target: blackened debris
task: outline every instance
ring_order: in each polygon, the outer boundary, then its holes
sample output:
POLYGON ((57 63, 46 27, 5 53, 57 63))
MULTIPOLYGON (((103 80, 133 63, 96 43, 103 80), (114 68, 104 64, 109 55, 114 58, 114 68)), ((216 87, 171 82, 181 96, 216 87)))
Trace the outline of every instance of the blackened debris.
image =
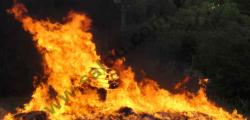
POLYGON ((107 94, 107 90, 103 88, 99 88, 97 91, 98 95, 99 95, 99 99, 102 101, 105 101, 106 99, 107 94))
POLYGON ((58 94, 54 88, 50 85, 48 90, 49 94, 49 96, 51 99, 55 99, 58 94))
POLYGON ((141 114, 140 116, 140 120, 160 120, 160 119, 155 117, 152 115, 144 113, 145 114, 141 114))
POLYGON ((119 109, 118 112, 119 113, 124 115, 125 116, 132 115, 130 114, 135 114, 132 108, 127 107, 123 107, 119 109))
POLYGON ((47 115, 45 112, 37 111, 32 111, 34 112, 25 113, 21 113, 14 116, 16 118, 14 119, 21 120, 48 120, 47 115))
POLYGON ((114 89, 118 88, 120 84, 120 80, 111 80, 113 81, 109 81, 109 87, 110 89, 114 89))

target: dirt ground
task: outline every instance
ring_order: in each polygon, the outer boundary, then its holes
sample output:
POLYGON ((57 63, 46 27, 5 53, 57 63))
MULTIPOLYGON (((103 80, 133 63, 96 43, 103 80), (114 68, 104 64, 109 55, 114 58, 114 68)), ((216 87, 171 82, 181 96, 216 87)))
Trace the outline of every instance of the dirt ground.
POLYGON ((14 112, 17 107, 22 107, 23 104, 27 102, 28 102, 29 99, 27 98, 12 97, 10 97, 12 98, 0 98, 0 120, 2 120, 5 114, 7 114, 9 112, 14 112))

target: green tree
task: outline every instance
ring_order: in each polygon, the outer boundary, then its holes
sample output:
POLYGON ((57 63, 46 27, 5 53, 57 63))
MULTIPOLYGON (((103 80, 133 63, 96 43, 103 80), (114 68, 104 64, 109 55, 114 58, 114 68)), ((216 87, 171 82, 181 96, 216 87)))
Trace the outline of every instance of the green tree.
MULTIPOLYGON (((135 4, 130 8, 132 13, 133 8, 141 9, 141 11, 133 15, 140 16, 138 21, 131 20, 131 24, 128 26, 128 36, 140 32, 140 26, 148 26, 153 29, 149 33, 155 37, 149 38, 149 36, 137 37, 137 39, 141 39, 144 48, 150 55, 152 52, 151 59, 157 58, 161 63, 167 65, 171 60, 183 66, 177 65, 175 67, 172 71, 184 68, 191 70, 198 70, 203 73, 206 77, 210 78, 209 87, 208 91, 210 96, 216 96, 230 108, 237 105, 240 110, 246 113, 249 112, 250 106, 249 96, 250 90, 250 63, 247 61, 250 61, 250 17, 246 14, 242 13, 243 10, 249 9, 249 7, 244 8, 239 6, 247 6, 247 1, 219 0, 186 0, 180 8, 173 10, 172 14, 163 14, 161 9, 152 7, 157 5, 153 4, 146 7, 150 1, 144 0, 142 7, 135 4), (159 24, 152 25, 152 21, 160 19, 164 20, 159 24), (158 12, 152 12, 148 14, 145 13, 149 9, 158 12)), ((128 37, 126 42, 132 38, 128 37)), ((180 76, 182 74, 176 74, 180 76)))

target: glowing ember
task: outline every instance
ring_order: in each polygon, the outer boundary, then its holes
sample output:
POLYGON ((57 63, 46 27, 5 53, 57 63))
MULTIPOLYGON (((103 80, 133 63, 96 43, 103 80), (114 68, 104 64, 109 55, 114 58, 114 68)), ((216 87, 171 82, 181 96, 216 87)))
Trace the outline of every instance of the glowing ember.
MULTIPOLYGON (((38 116, 54 120, 97 119, 110 119, 121 114, 128 117, 125 119, 139 119, 141 115, 147 118, 172 119, 174 115, 180 119, 184 118, 195 119, 207 119, 230 120, 241 120, 245 119, 242 115, 238 114, 236 110, 232 113, 227 112, 221 108, 208 101, 205 91, 202 87, 196 95, 187 92, 182 94, 172 94, 165 90, 158 87, 157 83, 146 78, 141 83, 137 83, 134 78, 134 74, 131 68, 123 65, 124 60, 120 59, 115 62, 112 68, 109 68, 103 64, 99 63, 100 58, 96 53, 96 49, 95 45, 92 41, 92 35, 88 30, 92 21, 85 15, 80 13, 72 12, 65 18, 65 23, 54 23, 47 20, 37 20, 26 15, 27 9, 21 4, 15 4, 13 8, 8 11, 15 16, 15 18, 23 24, 23 28, 33 35, 33 39, 36 44, 37 48, 43 56, 43 64, 47 78, 47 82, 40 85, 34 92, 31 101, 25 105, 25 107, 17 110, 16 114, 7 114, 4 119, 6 120, 23 119, 25 115, 38 116)), ((188 78, 182 82, 188 82, 188 78)), ((182 85, 180 83, 176 88, 182 85)))

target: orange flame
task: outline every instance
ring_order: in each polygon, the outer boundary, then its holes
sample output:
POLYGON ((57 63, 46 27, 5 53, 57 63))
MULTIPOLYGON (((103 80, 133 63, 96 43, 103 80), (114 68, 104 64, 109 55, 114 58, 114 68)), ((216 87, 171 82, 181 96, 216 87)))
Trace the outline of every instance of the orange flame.
MULTIPOLYGON (((72 11, 66 18, 64 24, 50 21, 48 20, 37 20, 25 14, 29 11, 22 5, 17 3, 9 12, 14 15, 16 19, 22 23, 24 30, 30 32, 33 36, 33 40, 36 44, 37 48, 41 53, 43 57, 45 72, 48 77, 46 82, 37 87, 33 94, 31 101, 24 106, 24 108, 18 109, 17 113, 22 113, 34 111, 45 111, 51 120, 70 120, 80 118, 84 116, 84 118, 93 119, 100 114, 113 114, 122 107, 130 107, 137 113, 146 113, 154 115, 154 113, 161 112, 176 112, 185 114, 190 117, 194 115, 193 113, 197 112, 206 114, 217 120, 242 120, 246 119, 242 115, 238 114, 236 110, 232 113, 228 112, 208 101, 204 89, 200 89, 196 95, 191 93, 179 94, 173 94, 163 89, 159 88, 157 83, 152 80, 145 78, 145 80, 140 83, 136 82, 131 68, 123 65, 124 60, 120 59, 115 62, 112 68, 114 74, 114 70, 118 72, 119 76, 117 74, 111 78, 119 79, 120 81, 119 87, 115 89, 109 89, 109 79, 105 77, 110 74, 109 68, 103 64, 99 63, 100 59, 96 52, 96 47, 92 40, 92 34, 88 31, 90 27, 91 21, 86 15, 72 11), (107 90, 106 92, 107 96, 104 101, 100 101, 100 97, 94 88, 103 88, 107 90), (96 75, 93 79, 89 79, 89 76, 94 75, 89 73, 93 68, 101 68, 97 77, 96 75), (84 83, 82 81, 84 77, 84 83)), ((5 116, 5 120, 14 120, 14 114, 9 114, 5 116)))
POLYGON ((187 75, 186 77, 185 75, 185 78, 179 82, 174 86, 174 89, 178 89, 184 85, 185 84, 189 82, 190 78, 191 77, 187 75))

